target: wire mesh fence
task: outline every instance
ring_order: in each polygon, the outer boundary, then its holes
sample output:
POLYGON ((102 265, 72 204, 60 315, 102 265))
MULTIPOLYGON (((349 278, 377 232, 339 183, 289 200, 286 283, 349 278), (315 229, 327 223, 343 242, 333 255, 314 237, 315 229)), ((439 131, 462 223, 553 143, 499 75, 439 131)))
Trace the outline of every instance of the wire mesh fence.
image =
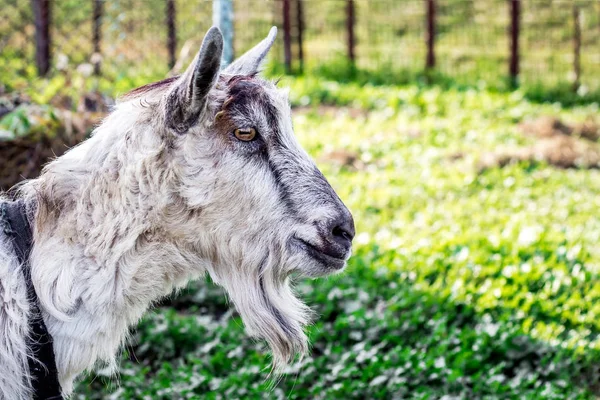
POLYGON ((0 16, 0 69, 7 71, 20 71, 24 69, 29 65, 34 66, 35 53, 34 38, 35 29, 33 23, 32 9, 29 5, 19 0, 2 0, 0 16))
POLYGON ((575 20, 573 14, 573 7, 578 7, 581 36, 581 80, 585 85, 596 89, 600 87, 600 2, 594 1, 575 2, 571 1, 542 1, 529 0, 524 3, 523 24, 523 33, 521 43, 523 55, 522 64, 522 74, 525 81, 541 80, 554 82, 563 81, 569 82, 574 80, 574 50, 575 20))
MULTIPOLYGON (((291 68, 329 66, 352 62, 356 68, 383 73, 394 71, 421 72, 425 70, 427 53, 427 3, 435 4, 435 72, 466 83, 499 81, 508 78, 510 58, 511 1, 503 0, 402 0, 234 0, 234 49, 238 55, 265 36, 271 24, 289 30, 291 43, 284 44, 280 39, 273 53, 274 64, 283 64, 285 47, 290 48, 291 68), (286 7, 289 14, 287 25, 284 18, 286 7)), ((31 78, 36 75, 36 48, 38 37, 32 4, 45 3, 49 10, 49 74, 59 74, 78 69, 87 73, 91 71, 111 79, 127 76, 140 75, 159 78, 168 74, 175 60, 175 71, 190 60, 199 46, 204 32, 212 25, 212 1, 152 0, 34 0, 30 2, 18 0, 0 0, 0 72, 3 84, 10 89, 13 75, 31 78), (168 3, 174 5, 173 28, 169 29, 168 3), (169 53, 169 42, 177 49, 174 61, 169 53)), ((600 0, 516 0, 520 7, 519 68, 521 82, 551 84, 579 81, 585 90, 600 90, 600 0)))

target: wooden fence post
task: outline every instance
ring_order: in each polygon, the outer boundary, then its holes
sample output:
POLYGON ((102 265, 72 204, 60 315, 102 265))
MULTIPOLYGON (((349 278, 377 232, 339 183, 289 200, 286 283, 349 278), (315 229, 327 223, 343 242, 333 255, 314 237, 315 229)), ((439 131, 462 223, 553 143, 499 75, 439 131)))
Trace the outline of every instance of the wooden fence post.
POLYGON ((354 68, 356 60, 355 53, 355 7, 354 0, 347 0, 346 7, 346 17, 347 39, 347 55, 351 65, 354 68))
POLYGON ((283 30, 284 52, 284 62, 286 73, 290 74, 291 70, 292 57, 291 52, 291 34, 290 11, 290 0, 283 0, 283 30))
POLYGON ((426 39, 427 46, 426 65, 426 70, 432 70, 435 66, 436 61, 435 58, 435 27, 436 9, 436 5, 435 0, 427 0, 426 4, 427 8, 426 16, 427 20, 426 39))
POLYGON ((304 68, 304 62, 303 39, 303 34, 305 26, 304 21, 303 0, 296 0, 297 36, 296 38, 297 40, 298 51, 299 67, 300 72, 302 73, 304 68))
POLYGON ((581 25, 580 10, 578 6, 574 4, 573 8, 573 12, 574 34, 573 38, 574 52, 573 64, 574 78, 573 86, 574 92, 578 90, 580 85, 581 71, 580 53, 581 49, 581 25))
POLYGON ((176 30, 176 11, 175 0, 167 0, 166 7, 166 12, 167 36, 167 45, 169 61, 169 69, 173 68, 176 62, 176 49, 177 45, 176 30))
POLYGON ((43 76, 47 74, 50 68, 51 49, 50 26, 50 9, 51 7, 50 0, 32 0, 32 4, 35 28, 36 63, 39 75, 43 76))
POLYGON ((101 24, 103 9, 103 0, 94 0, 93 17, 93 51, 94 53, 91 61, 94 66, 94 75, 100 75, 101 59, 101 24))
POLYGON ((520 7, 520 0, 510 0, 510 19, 511 23, 510 28, 510 55, 509 70, 510 84, 514 87, 518 85, 518 80, 520 61, 519 45, 520 25, 520 16, 521 12, 520 7))

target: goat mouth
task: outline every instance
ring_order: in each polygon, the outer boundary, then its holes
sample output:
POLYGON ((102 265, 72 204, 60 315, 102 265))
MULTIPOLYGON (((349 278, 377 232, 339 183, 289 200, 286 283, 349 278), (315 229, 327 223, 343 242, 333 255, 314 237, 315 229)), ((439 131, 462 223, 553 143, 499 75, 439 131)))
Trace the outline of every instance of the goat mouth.
POLYGON ((298 237, 294 237, 293 240, 296 245, 305 253, 314 259, 328 268, 336 270, 340 270, 344 268, 346 264, 346 257, 337 257, 326 253, 318 247, 311 243, 298 237))

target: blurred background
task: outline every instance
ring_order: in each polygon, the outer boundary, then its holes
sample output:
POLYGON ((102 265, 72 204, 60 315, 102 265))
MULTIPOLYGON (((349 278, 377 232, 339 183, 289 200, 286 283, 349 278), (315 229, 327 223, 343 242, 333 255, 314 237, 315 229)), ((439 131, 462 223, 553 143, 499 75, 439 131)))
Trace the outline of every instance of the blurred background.
POLYGON ((278 39, 263 73, 289 87, 297 136, 353 212, 358 226, 354 255, 345 274, 333 278, 298 282, 298 290, 319 316, 310 331, 312 354, 292 364, 280 380, 270 381, 265 345, 246 338, 240 318, 229 306, 223 292, 209 281, 197 283, 162 303, 140 323, 122 356, 118 379, 101 370, 82 381, 73 397, 82 399, 265 398, 321 399, 486 398, 592 399, 600 397, 600 231, 599 206, 600 0, 89 0, 0 0, 0 190, 7 190, 23 179, 36 177, 44 164, 86 138, 122 94, 136 87, 180 73, 193 58, 207 29, 215 23, 231 35, 231 51, 236 57, 264 38, 272 25, 279 27, 278 39))

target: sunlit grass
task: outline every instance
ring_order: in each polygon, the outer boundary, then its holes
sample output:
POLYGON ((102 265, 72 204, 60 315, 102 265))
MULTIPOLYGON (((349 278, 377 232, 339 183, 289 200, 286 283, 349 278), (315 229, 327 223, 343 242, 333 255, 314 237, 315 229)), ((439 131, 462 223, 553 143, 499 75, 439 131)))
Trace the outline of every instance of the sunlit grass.
POLYGON ((438 398, 447 394, 463 398, 591 398, 598 378, 600 314, 600 219, 596 216, 600 201, 600 172, 592 170, 559 170, 543 164, 519 164, 480 173, 474 165, 481 153, 503 146, 526 145, 532 141, 516 131, 517 122, 547 114, 570 122, 583 120, 598 113, 595 105, 571 108, 530 103, 518 92, 506 94, 472 90, 444 90, 414 86, 362 87, 287 77, 281 85, 291 85, 292 103, 305 105, 293 117, 296 134, 355 215, 357 230, 355 254, 344 276, 300 283, 300 292, 321 316, 310 332, 313 345, 311 356, 291 367, 272 392, 267 392, 268 358, 263 345, 246 338, 240 320, 230 313, 222 292, 206 282, 192 286, 187 293, 148 316, 137 331, 137 344, 123 361, 120 385, 103 386, 97 379, 89 390, 80 385, 79 392, 95 399, 114 392, 117 398, 270 398, 438 398), (358 158, 353 166, 339 166, 331 156, 331 151, 343 151, 358 158), (322 102, 347 105, 343 107, 321 107, 322 102))

